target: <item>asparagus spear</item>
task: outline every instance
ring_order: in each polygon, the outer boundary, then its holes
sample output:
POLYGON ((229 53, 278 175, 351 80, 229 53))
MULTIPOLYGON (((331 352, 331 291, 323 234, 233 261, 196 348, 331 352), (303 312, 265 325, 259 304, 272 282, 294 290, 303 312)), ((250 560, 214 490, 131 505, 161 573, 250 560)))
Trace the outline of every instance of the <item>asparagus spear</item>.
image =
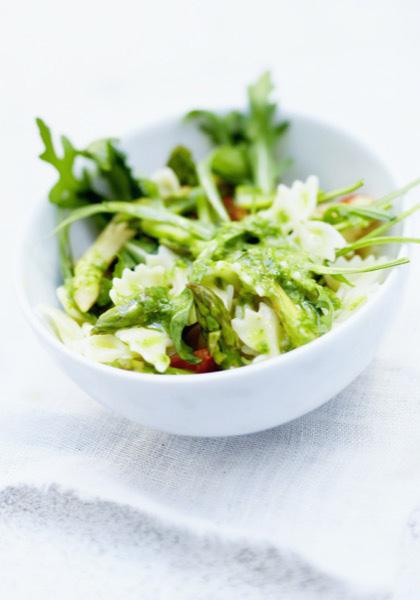
POLYGON ((202 285, 192 283, 187 285, 193 293, 196 307, 198 320, 203 332, 206 336, 210 353, 217 364, 221 365, 224 368, 237 367, 243 364, 239 349, 239 339, 231 324, 231 318, 221 299, 208 288, 202 285))
POLYGON ((320 190, 318 193, 317 200, 318 204, 329 202, 336 199, 336 198, 344 196, 349 194, 355 191, 364 185, 364 180, 360 180, 350 186, 345 187, 332 190, 328 192, 322 191, 320 190))
POLYGON ((124 245, 135 233, 126 221, 120 221, 116 215, 101 233, 93 244, 89 247, 76 264, 73 283, 73 288, 74 300, 81 311, 85 313, 92 307, 98 297, 100 289, 100 283, 104 273, 111 263, 119 251, 124 245))
POLYGON ((288 295, 279 284, 275 283, 270 286, 272 288, 267 295, 287 334, 293 347, 297 347, 307 343, 319 336, 316 330, 311 324, 306 314, 301 306, 293 302, 288 295))
POLYGON ((73 210, 71 214, 59 224, 55 231, 57 232, 78 220, 102 213, 123 214, 136 219, 151 221, 155 223, 171 225, 187 232, 191 235, 191 238, 206 239, 211 239, 212 232, 197 221, 175 214, 168 210, 163 208, 156 208, 142 202, 128 202, 110 201, 89 205, 73 210))
POLYGON ((211 167, 212 155, 211 155, 199 163, 197 170, 200 183, 208 199, 210 205, 211 205, 221 222, 230 221, 229 216, 223 203, 219 192, 213 178, 211 167))
POLYGON ((114 307, 101 314, 92 330, 94 334, 99 333, 108 333, 123 328, 127 328, 135 326, 145 326, 153 322, 157 322, 165 325, 170 317, 172 309, 166 288, 158 287, 152 287, 146 289, 140 297, 130 300, 126 303, 114 307))
POLYGON ((186 288, 174 301, 173 314, 170 321, 169 328, 170 336, 175 346, 177 353, 180 358, 193 364, 200 363, 200 359, 194 354, 192 348, 184 341, 182 336, 184 329, 190 322, 191 313, 194 303, 194 298, 190 289, 186 288))
POLYGON ((69 237, 69 231, 68 227, 61 229, 58 235, 59 256, 60 268, 61 272, 64 282, 65 282, 71 279, 73 275, 73 260, 69 237))

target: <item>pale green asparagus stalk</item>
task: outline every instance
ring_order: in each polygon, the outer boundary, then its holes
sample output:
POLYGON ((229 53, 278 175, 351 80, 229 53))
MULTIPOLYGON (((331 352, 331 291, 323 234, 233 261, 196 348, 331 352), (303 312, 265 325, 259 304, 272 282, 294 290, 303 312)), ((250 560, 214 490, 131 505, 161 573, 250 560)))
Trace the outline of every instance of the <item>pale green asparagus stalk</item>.
POLYGON ((285 330, 293 346, 297 347, 307 343, 316 337, 317 335, 305 318, 305 313, 301 306, 294 303, 288 295, 279 284, 274 283, 268 291, 267 295, 285 330))
POLYGON ((99 294, 101 280, 105 271, 110 265, 115 256, 128 240, 134 236, 135 232, 126 221, 120 221, 117 215, 111 221, 104 229, 93 244, 89 247, 76 264, 75 268, 73 284, 73 293, 75 302, 81 311, 85 313, 91 308, 97 299, 99 294))
POLYGON ((134 219, 146 220, 175 226, 185 230, 196 238, 205 240, 212 238, 212 231, 197 221, 174 213, 165 208, 156 208, 140 201, 128 202, 110 201, 83 206, 79 208, 74 209, 68 217, 59 223, 55 231, 57 232, 77 221, 97 214, 106 213, 125 215, 134 219))
POLYGON ((211 169, 212 153, 210 156, 203 160, 198 165, 197 170, 200 183, 208 199, 209 203, 217 215, 218 219, 222 222, 231 220, 223 203, 223 202, 212 175, 211 169))
POLYGON ((318 204, 329 202, 336 199, 338 197, 344 196, 349 194, 355 191, 364 185, 364 180, 360 180, 348 187, 335 189, 329 192, 319 191, 318 193, 317 200, 318 204))
POLYGON ((70 279, 63 285, 58 288, 56 292, 58 298, 65 312, 73 319, 80 324, 88 322, 93 324, 96 320, 94 316, 87 313, 82 313, 75 301, 72 291, 73 289, 73 281, 74 280, 70 279))

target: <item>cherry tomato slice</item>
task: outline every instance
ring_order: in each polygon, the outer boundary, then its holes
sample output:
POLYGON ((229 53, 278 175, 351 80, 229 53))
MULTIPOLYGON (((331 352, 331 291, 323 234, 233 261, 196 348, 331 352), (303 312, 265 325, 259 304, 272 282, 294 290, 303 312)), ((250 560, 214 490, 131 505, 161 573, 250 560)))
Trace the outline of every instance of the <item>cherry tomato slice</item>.
POLYGON ((234 201, 233 201, 232 197, 227 196, 223 198, 223 202, 228 213, 230 217, 233 221, 240 221, 248 214, 247 210, 239 206, 235 205, 234 201))
POLYGON ((207 348, 204 348, 199 350, 194 351, 194 353, 197 357, 201 359, 201 362, 197 364, 193 364, 180 358, 177 354, 173 355, 171 359, 171 366, 175 368, 185 369, 191 371, 195 373, 204 373, 211 372, 219 370, 219 368, 210 354, 207 348))

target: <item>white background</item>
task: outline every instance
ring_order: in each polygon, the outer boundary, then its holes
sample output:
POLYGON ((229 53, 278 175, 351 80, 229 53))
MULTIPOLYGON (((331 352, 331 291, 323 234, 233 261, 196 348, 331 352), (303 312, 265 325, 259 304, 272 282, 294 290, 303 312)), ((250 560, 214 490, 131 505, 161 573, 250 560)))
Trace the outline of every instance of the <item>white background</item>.
MULTIPOLYGON (((98 136, 121 134, 167 114, 179 114, 192 107, 242 102, 245 85, 267 67, 273 72, 282 106, 323 117, 348 129, 377 149, 402 183, 420 174, 420 2, 415 0, 319 1, 313 0, 277 1, 216 0, 138 1, 13 1, 0 0, 0 162, 1 184, 0 241, 3 263, 0 303, 3 337, 0 347, 0 372, 23 373, 22 380, 48 379, 51 365, 37 356, 38 351, 17 310, 12 283, 13 252, 24 217, 51 182, 51 171, 36 159, 40 149, 33 117, 40 115, 58 132, 68 133, 78 146, 98 136)), ((64 378, 55 375, 63 390, 72 390, 64 378)), ((401 351, 407 365, 419 358, 401 351)), ((394 333, 396 344, 404 340, 405 332, 394 333)), ((375 573, 375 584, 381 575, 379 567, 375 573)))
POLYGON ((419 117, 420 79, 418 75, 420 3, 415 0, 354 0, 226 1, 216 0, 138 1, 74 0, 70 2, 40 0, 33 2, 2 0, 0 23, 1 165, 11 185, 6 191, 26 207, 50 180, 48 168, 37 163, 35 157, 38 147, 33 121, 34 115, 41 115, 58 131, 69 132, 76 142, 82 143, 98 135, 121 133, 167 113, 173 114, 190 107, 242 100, 244 86, 266 67, 273 71, 281 100, 285 106, 317 114, 344 125, 381 149, 383 156, 404 178, 416 172, 420 137, 419 117), (16 177, 22 187, 16 190, 16 177))

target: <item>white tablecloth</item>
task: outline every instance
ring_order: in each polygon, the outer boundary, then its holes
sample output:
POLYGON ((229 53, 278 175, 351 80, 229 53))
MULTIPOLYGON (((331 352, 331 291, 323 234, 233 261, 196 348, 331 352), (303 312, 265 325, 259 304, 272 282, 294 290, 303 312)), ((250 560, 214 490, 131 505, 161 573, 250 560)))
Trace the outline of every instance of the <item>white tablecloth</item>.
POLYGON ((417 252, 403 306, 395 306, 397 321, 388 333, 375 362, 348 389, 324 407, 288 425, 255 435, 228 439, 190 439, 151 431, 105 412, 64 377, 40 350, 18 311, 13 291, 11 255, 24 214, 50 181, 48 172, 33 160, 38 147, 31 119, 36 112, 80 141, 103 134, 124 131, 151 118, 195 104, 237 100, 244 82, 271 63, 288 106, 320 114, 354 130, 380 147, 402 181, 418 175, 420 87, 414 71, 420 48, 418 37, 419 3, 383 1, 330 3, 322 10, 310 1, 260 3, 257 16, 254 3, 222 2, 133 3, 123 0, 118 6, 74 1, 66 10, 59 3, 42 0, 36 3, 6 3, 12 20, 1 19, 3 100, 1 158, 3 172, 0 240, 3 262, 0 301, 2 341, 0 348, 0 597, 10 600, 38 599, 163 600, 379 599, 416 600, 420 597, 420 371, 418 300, 420 265, 417 252), (231 34, 240 14, 242 34, 231 34))

